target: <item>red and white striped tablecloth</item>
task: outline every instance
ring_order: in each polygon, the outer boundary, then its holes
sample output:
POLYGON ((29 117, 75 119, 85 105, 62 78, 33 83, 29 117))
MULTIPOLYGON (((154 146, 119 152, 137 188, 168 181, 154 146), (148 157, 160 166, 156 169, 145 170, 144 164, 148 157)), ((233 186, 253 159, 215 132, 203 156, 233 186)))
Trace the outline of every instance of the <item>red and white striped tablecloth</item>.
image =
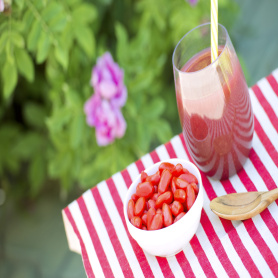
POLYGON ((254 111, 255 129, 252 150, 243 170, 229 179, 222 182, 209 179, 203 174, 202 178, 205 191, 204 204, 201 216, 201 222, 196 234, 185 249, 175 256, 168 258, 155 257, 145 253, 131 237, 127 229, 123 212, 123 201, 128 188, 136 176, 147 167, 158 161, 170 158, 188 158, 188 154, 182 134, 175 136, 167 143, 158 147, 122 171, 115 174, 107 180, 101 182, 95 187, 85 193, 66 207, 64 211, 80 242, 82 257, 87 277, 214 277, 278 277, 278 201, 273 203, 259 215, 245 221, 230 221, 218 218, 209 208, 210 200, 218 196, 233 192, 264 191, 276 188, 278 183, 278 68, 269 76, 261 80, 249 90, 254 111))

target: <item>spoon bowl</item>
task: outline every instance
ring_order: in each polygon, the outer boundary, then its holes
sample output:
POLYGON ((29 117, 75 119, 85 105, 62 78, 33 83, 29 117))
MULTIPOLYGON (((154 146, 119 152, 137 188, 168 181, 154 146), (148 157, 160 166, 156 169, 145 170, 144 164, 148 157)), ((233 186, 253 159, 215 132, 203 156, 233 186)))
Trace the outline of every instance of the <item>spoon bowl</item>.
POLYGON ((234 193, 225 195, 218 197, 214 199, 210 202, 210 207, 213 212, 220 217, 230 220, 243 220, 251 218, 256 215, 260 213, 274 201, 278 198, 278 188, 270 191, 260 192, 256 192, 234 193))

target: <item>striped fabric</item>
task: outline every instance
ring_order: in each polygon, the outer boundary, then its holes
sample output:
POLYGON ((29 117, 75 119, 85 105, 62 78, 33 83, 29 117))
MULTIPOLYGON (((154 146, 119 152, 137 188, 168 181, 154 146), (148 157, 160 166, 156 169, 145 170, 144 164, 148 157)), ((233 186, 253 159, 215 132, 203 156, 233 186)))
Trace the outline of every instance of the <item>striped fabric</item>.
POLYGON ((175 136, 167 143, 158 147, 152 152, 144 156, 107 180, 100 183, 67 206, 64 210, 80 242, 84 266, 88 277, 216 277, 278 277, 278 201, 271 204, 265 211, 251 219, 244 221, 230 221, 219 218, 210 211, 209 204, 210 200, 218 196, 230 193, 252 191, 264 191, 276 188, 278 183, 278 69, 258 82, 250 91, 255 120, 255 130, 252 150, 243 170, 228 180, 222 182, 209 179, 204 174, 202 177, 205 190, 204 205, 201 216, 201 223, 196 234, 184 250, 175 256, 168 258, 155 257, 145 253, 131 237, 125 223, 123 211, 123 201, 128 188, 137 175, 147 167, 160 160, 177 157, 182 158, 188 158, 188 154, 182 134, 175 136))

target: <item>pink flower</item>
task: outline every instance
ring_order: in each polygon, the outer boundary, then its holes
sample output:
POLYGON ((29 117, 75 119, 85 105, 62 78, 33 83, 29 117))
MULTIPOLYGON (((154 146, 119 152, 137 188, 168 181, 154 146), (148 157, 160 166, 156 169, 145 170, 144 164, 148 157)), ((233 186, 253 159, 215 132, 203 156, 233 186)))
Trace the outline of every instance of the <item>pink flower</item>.
POLYGON ((120 109, 125 104, 127 96, 127 91, 123 81, 123 70, 114 62, 110 53, 105 53, 102 57, 98 58, 96 66, 93 68, 91 82, 95 92, 87 101, 84 106, 84 110, 86 114, 86 119, 89 126, 95 127, 98 146, 104 146, 113 142, 117 138, 121 138, 125 133, 126 127, 126 123, 120 109))
POLYGON ((4 0, 0 0, 0 12, 3 12, 5 7, 4 4, 4 0))
POLYGON ((92 72, 91 84, 98 95, 99 93, 101 97, 106 99, 112 102, 114 106, 121 107, 125 104, 127 96, 127 91, 123 81, 124 74, 122 69, 114 62, 112 57, 110 53, 106 52, 104 55, 97 59, 97 63, 92 72))

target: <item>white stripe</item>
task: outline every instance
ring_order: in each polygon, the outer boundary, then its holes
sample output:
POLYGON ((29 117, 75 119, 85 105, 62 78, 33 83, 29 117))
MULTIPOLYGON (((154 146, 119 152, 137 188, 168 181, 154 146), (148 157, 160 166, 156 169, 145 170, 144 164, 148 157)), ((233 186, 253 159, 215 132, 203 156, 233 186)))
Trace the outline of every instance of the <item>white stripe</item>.
POLYGON ((267 80, 268 79, 262 78, 257 84, 261 90, 264 96, 274 111, 276 115, 277 117, 278 115, 278 108, 277 110, 278 102, 278 97, 275 93, 267 80))
POLYGON ((129 173, 132 181, 134 181, 139 174, 139 172, 135 163, 130 164, 128 167, 127 165, 127 170, 129 173))
POLYGON ((272 159, 269 155, 256 133, 254 133, 253 142, 253 148, 267 170, 275 182, 278 182, 278 169, 272 159))
POLYGON ((241 221, 241 224, 236 227, 238 234, 241 238, 242 242, 247 250, 261 274, 265 277, 274 277, 271 270, 270 269, 265 260, 249 235, 243 223, 241 221))
POLYGON ((252 220, 255 226, 265 242, 271 251, 277 262, 278 262, 278 245, 275 239, 265 223, 262 218, 260 214, 252 218, 252 220))
POLYGON ((197 236, 202 247, 205 252, 206 255, 217 277, 228 277, 228 276, 220 261, 216 254, 214 249, 211 244, 211 243, 206 234, 202 226, 203 225, 200 225, 197 231, 196 236, 197 236))
POLYGON ((118 172, 119 173, 114 174, 112 177, 113 180, 117 189, 119 194, 122 201, 123 202, 124 202, 127 191, 128 190, 126 184, 122 175, 118 172))
POLYGON ((179 136, 177 135, 171 139, 171 143, 176 154, 178 158, 183 159, 189 160, 187 155, 184 149, 183 145, 179 136))
MULTIPOLYGON (((260 272, 265 274, 269 272, 270 273, 272 273, 267 264, 265 260, 261 254, 258 248, 247 231, 245 225, 241 222, 236 221, 232 221, 233 225, 236 227, 238 234, 242 241, 242 242, 253 260, 255 264, 258 268, 260 272), (240 223, 240 225, 237 224, 240 223)), ((231 182, 234 188, 240 184, 242 185, 242 183, 240 179, 238 179, 237 183, 233 185, 234 180, 232 181, 231 182)), ((256 171, 252 170, 252 175, 256 171)))
POLYGON ((261 126, 263 127, 264 131, 271 142, 277 151, 278 151, 278 135, 276 131, 273 126, 264 110, 260 104, 253 91, 250 89, 249 91, 254 112, 261 126))
MULTIPOLYGON (((217 216, 209 209, 209 205, 210 201, 206 194, 205 193, 204 204, 204 209, 210 221, 211 222, 216 233, 221 242, 224 249, 230 261, 234 267, 235 270, 239 273, 241 277, 250 277, 249 273, 246 269, 239 255, 236 251, 221 222, 218 216, 217 216)), ((210 178, 209 179, 209 180, 217 196, 221 196, 227 194, 227 193, 224 189, 220 181, 214 180, 210 178)), ((235 177, 239 178, 235 174, 234 178, 235 177)), ((240 188, 244 188, 243 186, 240 188)))
POLYGON ((91 239, 85 223, 79 208, 77 201, 73 201, 68 207, 74 220, 81 237, 84 243, 85 248, 88 256, 89 262, 93 267, 95 276, 98 277, 104 277, 104 274, 97 256, 91 239))
POLYGON ((200 264, 190 244, 188 244, 183 251, 186 257, 187 258, 190 265, 195 276, 199 278, 200 277, 207 277, 204 272, 203 269, 200 264))
POLYGON ((238 273, 240 277, 250 277, 249 273, 246 269, 241 259, 235 249, 219 218, 219 217, 214 214, 209 208, 210 201, 205 193, 204 198, 204 209, 209 219, 209 220, 212 224, 213 228, 221 243, 230 261, 234 268, 238 273))
POLYGON ((144 164, 145 168, 147 168, 153 165, 154 163, 150 155, 151 154, 147 154, 142 157, 141 158, 142 163, 144 164))
POLYGON ((176 258, 176 256, 171 256, 173 257, 168 257, 167 260, 174 276, 178 278, 179 277, 183 277, 184 275, 184 274, 181 267, 176 258))
MULTIPOLYGON (((256 133, 254 133, 254 142, 253 147, 255 151, 263 163, 269 173, 275 182, 278 180, 278 170, 276 166, 268 154, 256 133)), ((257 191, 268 191, 268 189, 266 185, 261 177, 258 173, 254 166, 248 158, 245 168, 246 172, 253 183, 256 187, 257 191)), ((276 222, 278 225, 278 207, 275 201, 268 208, 273 218, 276 222)))
MULTIPOLYGON (((108 261, 112 271, 116 278, 117 277, 124 277, 123 273, 113 246, 101 216, 100 214, 94 198, 90 189, 83 194, 83 198, 94 226, 97 233, 102 246, 108 261)), ((98 185, 98 189, 105 187, 101 185, 105 182, 102 182, 102 183, 98 185)))
POLYGON ((161 161, 162 160, 166 160, 170 158, 166 148, 165 145, 160 145, 160 146, 156 148, 156 151, 161 161))
POLYGON ((161 269, 159 264, 155 256, 149 254, 145 252, 145 255, 149 263, 149 264, 151 267, 154 277, 164 277, 164 276, 161 269))
MULTIPOLYGON (((138 261, 135 255, 134 251, 128 238, 127 232, 124 227, 116 206, 106 183, 107 182, 103 182, 100 187, 98 185, 99 192, 113 226, 117 235, 119 241, 122 247, 134 275, 134 276, 138 275, 138 277, 144 277, 142 270, 138 261)), ((113 261, 109 261, 112 262, 113 264, 113 261)))

